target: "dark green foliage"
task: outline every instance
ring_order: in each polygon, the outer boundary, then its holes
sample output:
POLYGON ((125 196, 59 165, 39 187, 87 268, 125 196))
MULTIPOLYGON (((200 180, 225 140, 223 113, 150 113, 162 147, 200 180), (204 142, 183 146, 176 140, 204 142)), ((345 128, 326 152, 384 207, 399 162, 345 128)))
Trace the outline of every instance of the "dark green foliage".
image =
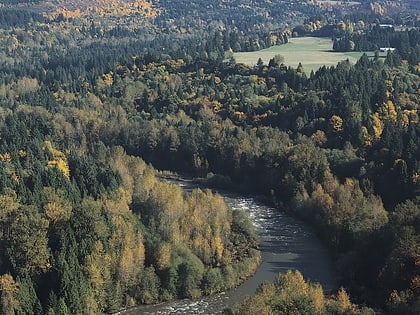
MULTIPOLYGON (((196 297, 233 287, 252 273, 259 261, 258 242, 250 222, 243 212, 226 210, 216 197, 202 191, 184 199, 181 191, 158 183, 153 171, 145 163, 124 153, 140 156, 157 167, 207 177, 209 184, 263 194, 267 201, 301 217, 315 225, 334 251, 341 279, 359 299, 384 305, 391 314, 418 312, 418 200, 420 195, 419 52, 419 33, 417 29, 399 31, 374 27, 366 32, 341 33, 329 22, 342 18, 339 8, 330 13, 301 1, 293 6, 296 17, 287 16, 291 3, 276 1, 260 3, 243 0, 234 2, 158 1, 165 9, 155 20, 124 24, 124 18, 91 20, 66 17, 62 14, 49 18, 20 1, 6 1, 0 11, 2 42, 0 72, 0 275, 10 275, 20 288, 17 292, 21 313, 64 314, 114 312, 137 303, 154 303, 179 297, 196 297), (319 32, 334 35, 336 50, 361 50, 392 46, 398 49, 384 59, 363 55, 354 66, 348 60, 306 75, 300 65, 294 70, 278 55, 266 65, 260 60, 255 67, 235 63, 230 51, 251 51, 287 42, 290 31, 283 25, 310 16, 302 27, 295 28, 295 32, 308 32, 307 23, 320 22, 319 32), (203 216, 216 201, 211 218, 203 216), (193 198, 209 201, 204 206, 193 198), (214 220, 223 211, 222 220, 214 220)), ((275 288, 263 286, 279 313, 319 313, 304 293, 279 302, 270 294, 275 288)), ((372 23, 379 17, 360 13, 349 15, 348 20, 372 23)), ((327 313, 347 313, 335 301, 326 308, 327 313)), ((265 300, 256 301, 256 313, 265 314, 265 300)))
POLYGON ((67 244, 68 243, 63 244, 62 250, 57 260, 57 266, 56 266, 59 279, 59 289, 58 296, 63 297, 59 301, 57 306, 59 310, 64 308, 68 309, 69 314, 79 313, 83 313, 86 307, 86 300, 89 288, 85 277, 83 273, 82 266, 77 256, 78 252, 78 245, 74 242, 75 240, 70 238, 71 243, 67 244))
POLYGON ((187 298, 196 297, 200 295, 200 291, 199 287, 203 278, 204 271, 204 267, 202 263, 197 259, 191 256, 191 260, 187 260, 178 267, 179 281, 179 292, 182 297, 187 298))
MULTIPOLYGON (((44 22, 45 20, 42 15, 36 12, 31 10, 27 10, 8 8, 0 8, 0 24, 2 28, 16 27, 20 26, 24 26, 32 22, 44 22)), ((5 1, 4 0, 0 2, 33 2, 32 0, 28 1, 29 0, 25 0, 13 1, 14 0, 5 1)))
POLYGON ((234 261, 239 261, 242 257, 246 257, 250 255, 248 242, 255 249, 258 245, 258 241, 255 232, 251 223, 243 211, 234 210, 233 213, 232 229, 232 233, 230 237, 232 257, 234 261))
POLYGON ((401 313, 410 314, 414 314, 420 311, 418 300, 419 295, 418 278, 419 271, 418 260, 420 252, 419 248, 420 210, 420 206, 412 201, 407 201, 396 207, 390 218, 389 234, 392 235, 382 273, 379 280, 380 286, 394 289, 391 293, 389 289, 386 293, 389 293, 387 307, 392 315, 401 313))
MULTIPOLYGON (((334 41, 333 49, 336 51, 349 51, 353 50, 360 51, 377 51, 381 48, 392 48, 396 49, 397 53, 401 58, 410 61, 411 65, 415 65, 420 61, 418 53, 419 39, 419 30, 415 28, 397 31, 392 27, 382 27, 378 25, 370 29, 364 33, 357 33, 345 34, 345 36, 336 38, 334 41)), ((387 62, 392 66, 395 66, 399 64, 394 62, 391 63, 387 62)))
POLYGON ((225 284, 220 268, 208 268, 204 274, 202 282, 203 292, 206 295, 210 295, 221 291, 225 288, 225 284))
POLYGON ((7 245, 6 256, 14 273, 21 276, 27 275, 34 277, 45 271, 50 257, 49 248, 48 250, 47 228, 48 224, 46 219, 42 217, 37 208, 25 205, 17 209, 10 218, 8 232, 5 236, 5 240, 7 245))
POLYGON ((119 176, 108 167, 98 165, 91 156, 81 155, 73 151, 68 160, 71 177, 77 184, 77 185, 82 197, 91 196, 96 198, 108 191, 113 191, 118 188, 121 180, 119 176))
POLYGON ((152 266, 146 268, 142 278, 139 283, 138 292, 135 297, 140 303, 145 304, 151 304, 159 302, 160 286, 160 281, 155 272, 154 268, 152 266))
POLYGON ((40 301, 35 291, 34 285, 31 278, 27 276, 21 279, 17 278, 19 285, 19 290, 18 299, 21 305, 21 309, 16 314, 29 314, 42 315, 42 309, 40 301))

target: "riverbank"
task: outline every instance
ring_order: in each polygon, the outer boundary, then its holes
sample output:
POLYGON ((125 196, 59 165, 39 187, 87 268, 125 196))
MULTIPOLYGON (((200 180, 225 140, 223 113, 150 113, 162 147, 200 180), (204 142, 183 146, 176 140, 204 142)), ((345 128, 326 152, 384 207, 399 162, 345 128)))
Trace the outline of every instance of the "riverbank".
MULTIPOLYGON (((141 306, 128 310, 123 314, 130 315, 169 313, 196 314, 200 312, 204 314, 222 314, 225 308, 233 308, 247 296, 253 295, 260 284, 265 281, 273 281, 278 273, 290 270, 300 270, 305 277, 312 282, 319 282, 327 293, 333 292, 337 287, 332 261, 327 249, 317 237, 314 230, 303 222, 293 218, 273 207, 269 207, 256 198, 222 190, 217 190, 223 197, 228 206, 233 209, 241 209, 247 212, 252 221, 260 240, 261 258, 261 263, 253 276, 249 278, 239 286, 231 290, 214 295, 193 300, 174 301, 156 305, 141 306)), ((183 189, 193 189, 199 184, 189 179, 182 183, 183 189)))

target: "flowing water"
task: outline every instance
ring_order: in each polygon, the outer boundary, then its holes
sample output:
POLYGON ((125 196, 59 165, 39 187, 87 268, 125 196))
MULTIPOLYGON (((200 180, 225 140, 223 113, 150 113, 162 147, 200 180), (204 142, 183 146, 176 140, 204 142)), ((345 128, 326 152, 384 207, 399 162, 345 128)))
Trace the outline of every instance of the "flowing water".
MULTIPOLYGON (((320 283, 327 293, 336 288, 332 262, 326 248, 319 240, 312 229, 303 223, 276 209, 265 205, 254 198, 225 192, 219 192, 224 198, 227 204, 233 209, 243 209, 248 213, 255 227, 260 240, 260 247, 262 258, 262 262, 254 276, 235 289, 212 296, 193 300, 180 300, 154 305, 137 307, 124 312, 124 315, 156 314, 203 314, 207 315, 222 314, 225 308, 235 306, 247 295, 253 295, 259 284, 264 281, 273 281, 278 272, 285 272, 290 269, 300 271, 308 281, 320 283)), ((193 188, 192 184, 185 182, 176 182, 187 191, 193 188)))

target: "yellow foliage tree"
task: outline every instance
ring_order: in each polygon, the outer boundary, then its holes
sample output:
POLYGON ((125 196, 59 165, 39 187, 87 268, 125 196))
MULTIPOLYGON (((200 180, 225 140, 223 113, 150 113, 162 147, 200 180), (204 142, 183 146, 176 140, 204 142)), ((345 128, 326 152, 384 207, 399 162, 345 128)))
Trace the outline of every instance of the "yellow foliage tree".
POLYGON ((321 184, 317 184, 316 188, 315 189, 312 194, 312 200, 326 211, 331 212, 334 206, 334 201, 332 197, 327 193, 324 190, 321 184))
POLYGON ((171 244, 165 242, 161 244, 160 245, 157 252, 157 268, 160 270, 170 267, 171 261, 171 244))
POLYGON ((390 100, 388 100, 386 104, 388 117, 393 123, 396 123, 397 119, 397 114, 394 103, 390 100))
POLYGON ((187 215, 182 219, 181 231, 182 235, 188 237, 187 242, 189 242, 194 249, 194 251, 203 261, 208 263, 213 262, 217 262, 223 254, 225 241, 230 231, 230 227, 231 217, 224 202, 222 197, 217 195, 213 195, 210 190, 203 191, 199 189, 195 189, 191 194, 187 200, 187 215))
POLYGON ((374 135, 375 139, 380 139, 381 136, 384 128, 384 125, 379 116, 379 113, 375 112, 375 113, 371 115, 371 118, 373 127, 374 135))
POLYGON ((10 274, 4 274, 0 276, 0 297, 2 314, 7 315, 14 315, 16 311, 20 310, 20 304, 17 296, 19 287, 17 282, 13 278, 10 274))
POLYGON ((113 252, 112 260, 119 273, 119 279, 121 279, 123 287, 132 284, 136 279, 138 275, 144 267, 145 251, 143 243, 143 236, 141 232, 136 230, 134 224, 134 219, 129 216, 124 217, 120 215, 115 215, 112 217, 112 221, 114 228, 109 242, 113 252))
POLYGON ((183 240, 180 234, 180 221, 185 213, 184 208, 184 202, 181 188, 178 186, 163 182, 157 182, 151 193, 152 206, 155 212, 159 208, 159 216, 155 218, 159 220, 158 224, 159 232, 164 240, 177 244, 183 240))
POLYGON ((91 253, 86 259, 86 268, 92 289, 91 304, 90 302, 91 308, 98 308, 98 304, 103 305, 105 304, 107 298, 106 293, 109 286, 111 282, 111 259, 110 255, 105 253, 103 246, 101 241, 96 241, 94 245, 91 253))
POLYGON ((280 274, 276 277, 275 282, 276 286, 286 295, 294 294, 298 293, 307 294, 309 291, 309 285, 305 281, 303 275, 298 271, 289 271, 285 274, 280 274))
MULTIPOLYGON (((16 194, 13 190, 7 189, 6 188, 5 194, 1 195, 0 196, 0 223, 1 223, 6 219, 9 214, 15 211, 19 208, 19 202, 16 194)), ((0 231, 0 236, 1 238, 3 228, 0 231)))
POLYGON ((64 197, 63 191, 55 189, 51 187, 44 187, 44 193, 46 200, 44 207, 45 214, 49 221, 54 224, 61 221, 66 221, 70 218, 72 211, 72 206, 70 201, 64 197))
POLYGON ((113 77, 113 73, 111 70, 110 72, 102 75, 102 79, 105 86, 110 86, 112 85, 114 81, 113 77))
POLYGON ((219 260, 222 258, 224 250, 224 246, 223 241, 220 235, 216 235, 213 240, 212 245, 212 246, 214 249, 216 255, 216 259, 219 260))
POLYGON ((55 167, 64 174, 65 177, 69 179, 70 177, 70 170, 68 164, 66 155, 62 152, 54 148, 51 142, 49 141, 44 141, 44 143, 43 148, 51 153, 54 159, 49 161, 48 160, 47 165, 51 167, 55 167))
POLYGON ((372 137, 369 133, 367 128, 364 126, 362 126, 361 130, 362 136, 364 140, 364 145, 367 146, 371 146, 372 144, 372 137))
POLYGON ((5 162, 11 162, 11 157, 10 153, 6 152, 7 153, 0 154, 0 161, 5 162))
POLYGON ((323 289, 320 284, 315 284, 310 286, 309 291, 309 295, 313 303, 315 308, 319 314, 323 314, 324 312, 326 303, 323 289))
POLYGON ((238 307, 235 313, 235 314, 246 315, 254 315, 259 314, 270 315, 274 315, 278 313, 274 311, 270 305, 266 303, 265 299, 263 298, 259 295, 257 295, 257 296, 253 298, 247 297, 238 307))
POLYGON ((112 197, 113 198, 106 199, 103 201, 105 206, 108 211, 114 214, 130 214, 131 212, 129 205, 131 203, 132 199, 130 192, 126 191, 123 187, 119 187, 116 192, 115 191, 112 197))
POLYGON ((324 145, 327 141, 327 138, 324 131, 320 130, 317 130, 316 132, 311 135, 311 140, 316 144, 319 146, 320 146, 324 145))
POLYGON ((337 115, 334 115, 330 118, 329 123, 331 127, 334 132, 341 132, 343 129, 342 124, 343 126, 343 121, 341 117, 337 115))
POLYGON ((355 306, 351 303, 349 295, 347 293, 344 288, 340 288, 336 296, 336 300, 338 304, 338 311, 342 314, 348 314, 354 311, 355 306))
POLYGON ((255 296, 251 298, 247 298, 235 309, 234 314, 240 315, 247 314, 251 315, 262 314, 312 314, 316 315, 327 314, 375 314, 366 308, 359 309, 356 305, 352 304, 348 295, 342 287, 335 297, 325 297, 321 285, 308 283, 303 278, 302 274, 298 271, 289 271, 284 274, 280 274, 277 276, 274 284, 266 282, 260 285, 255 296))
POLYGON ((330 177, 321 185, 317 185, 310 198, 313 203, 321 212, 329 225, 349 229, 349 232, 356 233, 376 230, 388 222, 388 218, 387 213, 384 208, 381 200, 379 197, 372 195, 365 196, 357 180, 348 178, 341 184, 336 178, 330 177))

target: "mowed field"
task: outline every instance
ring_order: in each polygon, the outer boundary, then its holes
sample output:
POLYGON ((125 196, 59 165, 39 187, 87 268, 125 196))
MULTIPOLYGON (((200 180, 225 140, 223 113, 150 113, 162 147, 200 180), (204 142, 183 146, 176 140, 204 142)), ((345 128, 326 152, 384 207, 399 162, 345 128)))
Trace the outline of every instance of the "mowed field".
MULTIPOLYGON (((333 52, 332 47, 333 43, 331 39, 327 38, 307 37, 301 37, 299 38, 290 38, 288 43, 280 46, 273 46, 267 49, 251 52, 242 52, 234 53, 233 56, 237 63, 242 63, 250 65, 255 65, 260 57, 266 65, 269 61, 269 60, 278 54, 282 55, 285 60, 285 65, 295 67, 301 62, 304 70, 309 76, 311 70, 317 71, 316 70, 323 65, 328 66, 336 65, 340 61, 348 59, 351 63, 355 63, 364 52, 348 52, 344 53, 340 52, 333 52)), ((370 56, 374 56, 373 51, 367 55, 370 56)), ((380 56, 386 56, 386 53, 381 53, 380 56)))

